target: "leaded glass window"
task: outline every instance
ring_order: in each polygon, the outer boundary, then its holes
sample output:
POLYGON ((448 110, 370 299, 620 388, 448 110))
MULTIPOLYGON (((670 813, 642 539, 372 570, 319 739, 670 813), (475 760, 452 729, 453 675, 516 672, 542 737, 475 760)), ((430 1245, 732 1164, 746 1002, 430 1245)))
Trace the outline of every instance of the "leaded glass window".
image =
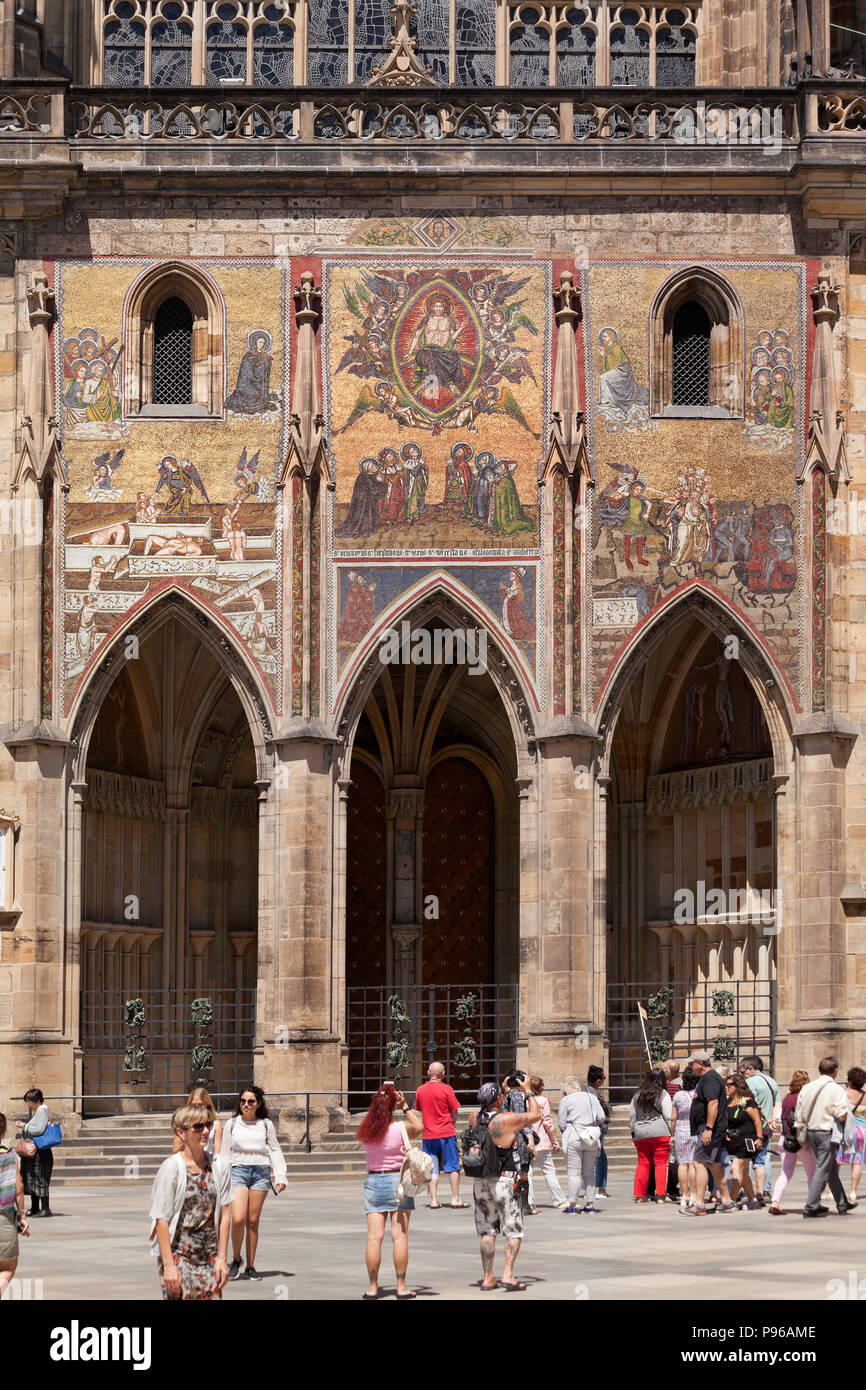
POLYGON ((322 85, 346 85, 348 81, 348 0, 309 0, 308 83, 313 86, 322 85))
POLYGON ((542 17, 541 12, 528 7, 522 7, 519 12, 522 23, 512 27, 510 35, 510 74, 512 86, 543 86, 549 83, 550 47, 549 30, 538 27, 538 22, 542 17))
POLYGON ((592 27, 587 25, 588 13, 583 9, 568 9, 564 15, 567 27, 560 28, 556 36, 557 84, 563 86, 592 86, 596 80, 596 34, 592 27))
POLYGON ((177 296, 172 296, 161 303, 154 318, 153 339, 153 382, 152 403, 157 404, 190 404, 192 400, 192 371, 193 317, 186 303, 177 296))
POLYGON ((625 85, 648 86, 650 77, 650 36, 648 30, 637 27, 640 16, 636 10, 625 9, 620 12, 619 23, 611 29, 610 56, 610 80, 612 85, 625 85))
POLYGON ((686 301, 675 313, 672 326, 673 346, 673 371, 672 404, 677 405, 710 406, 710 345, 711 325, 709 317, 701 305, 694 301, 686 301))
POLYGON ((270 22, 256 26, 253 32, 253 84, 267 86, 292 86, 294 81, 293 57, 294 33, 292 25, 276 23, 282 12, 276 5, 266 7, 265 18, 270 22))
POLYGON ((656 31, 656 87, 689 87, 695 84, 696 54, 696 36, 693 31, 684 27, 685 15, 675 10, 669 10, 666 15, 667 23, 656 31))
POLYGON ((151 84, 155 86, 188 86, 192 79, 192 32, 189 23, 177 23, 183 12, 179 4, 171 4, 164 7, 163 18, 153 23, 151 30, 151 84))
POLYGON ((108 86, 132 87, 144 85, 145 61, 145 30, 142 24, 132 22, 129 17, 134 11, 134 6, 130 3, 116 7, 118 18, 107 22, 104 31, 103 83, 108 86))
POLYGON ((234 6, 222 5, 217 7, 217 19, 208 24, 206 34, 206 81, 208 85, 215 86, 226 80, 246 82, 247 72, 247 33, 245 24, 233 22, 234 6))
POLYGON ((355 0, 355 83, 362 84, 368 79, 375 64, 384 61, 392 32, 389 0, 355 0))
POLYGON ((417 13, 417 50, 420 60, 433 71, 439 85, 447 85, 449 81, 449 49, 450 7, 449 0, 422 0, 417 13))
POLYGON ((456 13, 456 80, 458 85, 480 87, 495 84, 495 23, 494 0, 457 0, 456 13))

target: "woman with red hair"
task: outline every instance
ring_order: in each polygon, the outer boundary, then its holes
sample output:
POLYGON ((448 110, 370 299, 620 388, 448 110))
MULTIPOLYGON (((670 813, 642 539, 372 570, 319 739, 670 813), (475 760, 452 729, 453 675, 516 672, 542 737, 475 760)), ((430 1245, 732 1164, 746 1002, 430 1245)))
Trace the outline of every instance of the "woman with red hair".
POLYGON ((380 1297, 378 1279, 387 1214, 390 1218, 394 1265, 397 1281, 397 1300, 415 1299, 416 1293, 405 1286, 408 1263, 408 1227, 410 1214, 414 1207, 414 1196, 397 1197, 397 1189, 404 1156, 404 1141, 420 1137, 423 1132, 423 1124, 419 1116, 409 1108, 402 1093, 386 1081, 374 1095, 369 1109, 355 1135, 366 1148, 367 1174, 364 1189, 364 1201, 367 1224, 366 1260, 370 1286, 363 1296, 364 1300, 374 1300, 380 1297), (394 1111, 398 1105, 404 1119, 394 1122, 394 1111))

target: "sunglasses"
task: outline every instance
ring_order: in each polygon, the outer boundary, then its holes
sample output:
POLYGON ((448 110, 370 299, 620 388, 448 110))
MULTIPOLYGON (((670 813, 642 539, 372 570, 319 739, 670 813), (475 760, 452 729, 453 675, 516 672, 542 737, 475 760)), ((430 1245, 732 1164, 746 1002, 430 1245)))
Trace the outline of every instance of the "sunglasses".
POLYGON ((240 1104, 243 1106, 253 1106, 257 1105, 257 1101, 254 1097, 253 1099, 241 1099, 240 1104))
POLYGON ((200 1133, 206 1130, 209 1130, 213 1128, 213 1122, 210 1121, 206 1122, 200 1122, 187 1127, 187 1132, 190 1130, 200 1133))

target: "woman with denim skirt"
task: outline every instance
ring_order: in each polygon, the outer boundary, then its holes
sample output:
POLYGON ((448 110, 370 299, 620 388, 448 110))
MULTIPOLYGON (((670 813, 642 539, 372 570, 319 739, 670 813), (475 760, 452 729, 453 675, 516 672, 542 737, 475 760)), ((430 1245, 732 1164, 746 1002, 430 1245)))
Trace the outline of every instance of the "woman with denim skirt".
POLYGON ((240 1092, 233 1116, 226 1124, 222 1136, 219 1161, 230 1166, 232 1193, 232 1259, 229 1276, 232 1280, 241 1277, 241 1248, 246 1236, 246 1268, 244 1277, 255 1280, 261 1278, 255 1267, 261 1211, 269 1189, 278 1194, 284 1190, 287 1176, 286 1163, 278 1142, 275 1128, 269 1118, 264 1093, 260 1087, 250 1084, 240 1092))
POLYGON ((367 1172, 364 1188, 364 1203, 367 1225, 366 1260, 369 1284, 362 1298, 371 1301, 380 1298, 379 1273, 386 1220, 389 1215, 397 1289, 396 1296, 399 1301, 414 1299, 417 1294, 405 1285, 408 1262, 408 1230, 410 1215, 414 1208, 414 1197, 397 1192, 404 1156, 404 1135, 410 1139, 421 1137, 424 1123, 417 1113, 409 1108, 404 1096, 389 1082, 385 1082, 373 1096, 370 1107, 356 1133, 366 1152, 367 1172), (394 1122, 394 1110, 400 1107, 402 1122, 394 1122))

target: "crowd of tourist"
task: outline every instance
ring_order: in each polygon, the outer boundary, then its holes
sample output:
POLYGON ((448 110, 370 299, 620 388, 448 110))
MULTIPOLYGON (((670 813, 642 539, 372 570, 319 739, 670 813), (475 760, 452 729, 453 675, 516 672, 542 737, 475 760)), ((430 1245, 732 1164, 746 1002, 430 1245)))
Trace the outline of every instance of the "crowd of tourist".
MULTIPOLYGON (((439 1180, 447 1175, 452 1209, 467 1207, 460 1194, 461 1173, 473 1183, 474 1218, 482 1265, 481 1291, 526 1289, 514 1272, 528 1215, 536 1215, 536 1181, 543 1177, 551 1202, 561 1213, 595 1215, 608 1196, 605 1139, 611 1119, 602 1067, 590 1066, 585 1080, 566 1078, 555 1122, 542 1077, 516 1070, 479 1088, 476 1107, 457 1140, 458 1099, 441 1063, 433 1062, 412 1106, 392 1082, 383 1082, 356 1132, 365 1152, 366 1300, 378 1299, 383 1239, 389 1226, 399 1301, 416 1298, 407 1281, 410 1218, 417 1194, 428 1191, 430 1210, 440 1210, 439 1180), (560 1186, 553 1155, 561 1149, 566 1162, 567 1195, 560 1186), (504 1274, 493 1275, 497 1235, 504 1244, 504 1274)), ((675 1060, 650 1069, 629 1104, 629 1128, 636 1153, 633 1202, 678 1203, 680 1214, 692 1217, 766 1208, 771 1216, 785 1216, 782 1198, 799 1162, 809 1183, 803 1218, 816 1219, 830 1214, 821 1199, 827 1187, 841 1216, 854 1210, 866 1151, 866 1071, 854 1065, 841 1085, 837 1058, 823 1057, 814 1080, 803 1070, 794 1071, 785 1096, 758 1056, 743 1057, 738 1067, 714 1066, 708 1052, 696 1052, 682 1070, 675 1060), (773 1151, 782 1169, 772 1184, 773 1151)), ((269 1190, 279 1195, 287 1181, 286 1163, 261 1088, 251 1085, 241 1089, 231 1118, 222 1126, 208 1091, 198 1086, 171 1118, 173 1151, 157 1172, 151 1195, 149 1240, 165 1300, 213 1300, 231 1279, 259 1279, 255 1264, 261 1214, 269 1190)), ((41 1092, 33 1087, 25 1096, 31 1119, 17 1122, 18 1142, 6 1145, 7 1118, 0 1113, 0 1296, 16 1274, 19 1235, 30 1235, 28 1218, 50 1215, 51 1117, 41 1092)))

